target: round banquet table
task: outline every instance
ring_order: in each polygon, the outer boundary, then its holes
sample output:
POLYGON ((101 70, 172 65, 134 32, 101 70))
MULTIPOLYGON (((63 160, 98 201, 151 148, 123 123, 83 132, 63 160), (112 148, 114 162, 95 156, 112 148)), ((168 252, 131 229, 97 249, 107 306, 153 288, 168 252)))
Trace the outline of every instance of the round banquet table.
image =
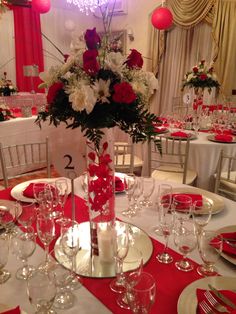
MULTIPOLYGON (((13 307, 20 304, 22 309, 24 309, 28 314, 32 313, 32 308, 27 298, 26 289, 26 282, 19 281, 15 278, 14 274, 16 270, 21 264, 10 252, 9 260, 5 268, 12 272, 12 276, 7 282, 2 285, 0 297, 0 304, 7 304, 13 307)), ((129 219, 121 215, 121 211, 127 206, 127 197, 123 194, 118 194, 116 197, 116 216, 121 219, 133 224, 145 231, 156 240, 163 242, 162 237, 157 237, 151 228, 157 223, 157 213, 155 207, 148 208, 140 210, 137 215, 131 219, 129 219)), ((69 314, 74 314, 78 313, 83 314, 93 314, 91 313, 102 314, 110 313, 112 312, 84 287, 82 287, 78 290, 74 291, 76 298, 75 306, 65 312, 69 314)), ((224 203, 224 209, 220 212, 214 215, 213 215, 208 227, 211 229, 216 229, 231 225, 235 220, 235 202, 222 198, 224 203)), ((236 279, 236 266, 228 262, 221 257, 217 264, 217 266, 221 275, 233 277, 236 279)), ((44 251, 37 245, 36 251, 29 260, 29 264, 36 265, 44 259, 44 251)), ((81 197, 85 196, 80 183, 80 178, 75 180, 75 193, 81 197)), ((196 250, 191 253, 189 257, 200 264, 201 262, 198 252, 196 250)), ((9 199, 9 188, 8 190, 0 191, 0 199, 9 199)), ((157 300, 164 292, 159 282, 157 282, 157 300)), ((182 188, 195 189, 188 186, 172 184, 174 188, 182 188)), ((153 255, 152 258, 157 268, 161 267, 156 259, 153 255)), ((170 239, 170 247, 176 250, 172 237, 170 239)), ((176 314, 174 312, 160 311, 159 314, 176 314)), ((162 265, 166 271, 167 278, 169 265, 162 265)), ((126 313, 126 310, 121 310, 112 313, 126 313)), ((155 191, 152 196, 152 200, 155 201, 155 191)), ((182 273, 183 276, 189 276, 188 273, 182 273)), ((156 181, 156 185, 164 182, 156 181)), ((116 295, 112 294, 115 301, 116 295)), ((94 279, 98 281, 102 279, 94 279)), ((58 311, 59 313, 63 311, 58 311)))

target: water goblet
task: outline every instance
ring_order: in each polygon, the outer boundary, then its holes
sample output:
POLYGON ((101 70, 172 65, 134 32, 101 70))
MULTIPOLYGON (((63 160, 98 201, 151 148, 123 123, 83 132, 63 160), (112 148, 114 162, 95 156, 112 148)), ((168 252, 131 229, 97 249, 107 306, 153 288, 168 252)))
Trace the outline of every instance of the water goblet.
POLYGON ((197 237, 194 222, 190 221, 185 221, 184 226, 177 226, 175 227, 174 236, 174 241, 179 250, 182 254, 182 259, 176 262, 175 265, 179 271, 180 270, 186 272, 190 271, 194 269, 194 265, 187 259, 187 255, 195 249, 197 245, 197 237))
POLYGON ((41 182, 35 182, 33 185, 33 193, 34 197, 38 204, 40 204, 41 199, 40 196, 40 192, 42 192, 43 191, 45 187, 45 183, 41 182))
POLYGON ((0 236, 0 284, 2 284, 6 282, 11 276, 10 272, 3 268, 7 264, 9 252, 9 238, 7 234, 6 233, 2 233, 0 236))
POLYGON ((55 310, 51 309, 56 295, 56 286, 55 281, 54 274, 50 272, 44 272, 39 270, 35 270, 29 278, 28 276, 27 285, 27 292, 30 303, 33 305, 36 310, 35 314, 56 314, 55 310))
POLYGON ((16 278, 20 280, 27 280, 28 278, 32 273, 35 269, 32 265, 28 265, 28 258, 34 253, 36 246, 36 238, 34 230, 32 227, 20 227, 17 234, 12 241, 12 243, 13 249, 17 256, 22 262, 23 266, 17 270, 16 274, 16 278))
POLYGON ((125 276, 123 270, 123 262, 128 253, 129 247, 129 229, 128 224, 121 222, 116 221, 114 225, 115 233, 114 253, 116 265, 116 277, 115 279, 111 281, 110 286, 111 290, 118 293, 123 293, 125 290, 125 276))
POLYGON ((37 221, 36 220, 37 214, 36 204, 34 203, 30 203, 16 202, 15 206, 18 206, 19 208, 19 212, 20 212, 17 218, 18 223, 19 223, 23 226, 28 227, 32 226, 33 222, 37 221))
POLYGON ((192 209, 192 216, 198 233, 200 233, 204 227, 208 224, 211 218, 212 212, 212 205, 209 201, 205 200, 198 200, 194 202, 192 209))
POLYGON ((203 263, 203 265, 198 266, 197 271, 200 275, 205 276, 214 276, 218 274, 217 270, 215 266, 216 263, 219 258, 221 251, 222 253, 222 249, 223 241, 222 236, 215 231, 209 230, 202 230, 202 231, 198 236, 198 247, 201 259, 202 259, 203 263))
POLYGON ((124 216, 128 216, 130 218, 134 216, 135 214, 134 208, 133 208, 131 204, 132 196, 134 192, 135 185, 136 179, 135 175, 128 175, 124 177, 124 187, 128 200, 128 208, 122 211, 122 213, 124 216))
POLYGON ((9 206, 1 205, 0 208, 0 225, 5 229, 6 235, 7 233, 10 237, 14 235, 15 222, 16 222, 18 214, 18 208, 15 206, 11 207, 9 206))
POLYGON ((164 249, 162 253, 160 253, 156 256, 157 260, 161 263, 168 264, 172 262, 173 261, 173 257, 168 253, 168 245, 169 237, 171 234, 173 230, 174 224, 174 220, 175 216, 173 214, 172 210, 170 210, 170 207, 168 203, 167 204, 163 203, 164 204, 161 204, 159 209, 160 213, 160 225, 162 233, 164 237, 165 241, 164 249))
POLYGON ((46 255, 45 262, 41 264, 39 268, 46 271, 47 272, 48 271, 50 267, 49 254, 49 246, 52 241, 55 237, 55 225, 54 220, 52 217, 41 214, 39 214, 37 218, 37 231, 39 238, 43 244, 45 248, 46 255))
POLYGON ((156 293, 156 282, 154 277, 150 274, 146 272, 142 272, 138 278, 134 283, 131 275, 131 280, 128 276, 127 281, 127 290, 126 294, 129 306, 132 313, 146 314, 149 313, 151 308, 155 301, 156 293))
POLYGON ((151 202, 150 198, 153 193, 155 186, 155 179, 151 177, 144 177, 142 178, 143 182, 143 200, 141 201, 140 202, 141 205, 147 208, 151 206, 152 206, 152 200, 151 202))
POLYGON ((180 223, 182 227, 184 223, 184 221, 189 220, 190 216, 191 216, 192 204, 192 199, 190 196, 182 194, 176 194, 178 195, 174 195, 172 199, 172 207, 177 221, 178 220, 180 223))

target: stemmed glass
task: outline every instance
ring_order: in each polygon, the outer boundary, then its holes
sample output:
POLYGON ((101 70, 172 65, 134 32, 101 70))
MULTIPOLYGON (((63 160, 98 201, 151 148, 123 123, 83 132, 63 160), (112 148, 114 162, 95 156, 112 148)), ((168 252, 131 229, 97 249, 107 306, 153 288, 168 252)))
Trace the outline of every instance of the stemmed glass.
POLYGON ((161 230, 165 240, 165 244, 163 252, 158 254, 156 257, 159 262, 162 263, 168 264, 172 262, 173 261, 173 257, 168 253, 168 245, 169 237, 173 230, 174 224, 174 220, 175 216, 174 216, 168 202, 167 204, 163 203, 164 204, 161 204, 159 208, 160 216, 160 224, 161 230))
POLYGON ((36 310, 35 314, 56 314, 56 312, 52 309, 51 308, 53 304, 56 294, 56 286, 55 281, 54 274, 50 272, 45 272, 38 270, 37 270, 28 278, 27 283, 27 292, 30 303, 34 306, 36 310))
POLYGON ((67 222, 67 218, 65 218, 64 211, 65 204, 68 197, 68 184, 67 179, 63 178, 62 178, 55 180, 55 185, 58 192, 58 202, 61 207, 62 211, 62 217, 59 218, 55 221, 60 225, 68 223, 67 222))
POLYGON ((203 229, 209 222, 211 218, 212 212, 212 205, 209 201, 205 200, 198 200, 194 202, 192 209, 192 216, 198 233, 200 233, 203 229))
POLYGON ((55 185, 55 184, 50 183, 50 184, 45 185, 45 189, 44 190, 47 196, 47 202, 51 211, 51 215, 54 217, 52 218, 57 218, 61 217, 62 213, 62 212, 55 209, 57 208, 59 201, 59 192, 55 185))
POLYGON ((16 206, 10 207, 1 205, 0 208, 0 225, 5 229, 6 235, 7 233, 10 237, 15 234, 14 233, 15 223, 17 219, 18 213, 18 209, 16 206))
POLYGON ((174 195, 172 201, 172 207, 175 214, 176 220, 180 222, 181 226, 183 226, 184 222, 189 219, 191 215, 192 205, 192 199, 191 197, 187 195, 177 194, 178 195, 174 195))
POLYGON ((17 220, 22 226, 29 227, 33 224, 34 221, 36 221, 37 213, 36 204, 34 203, 24 203, 16 202, 15 206, 19 208, 19 215, 17 216, 17 220))
POLYGON ((37 231, 39 238, 43 244, 45 248, 46 256, 45 261, 44 263, 40 265, 40 269, 44 269, 46 272, 50 268, 49 253, 49 246, 52 241, 55 237, 55 225, 54 220, 52 217, 41 214, 39 214, 37 218, 37 231))
POLYGON ((4 233, 0 235, 0 284, 2 284, 6 282, 11 276, 10 272, 5 269, 3 269, 6 264, 7 264, 9 252, 9 238, 6 233, 4 233))
POLYGON ((132 277, 133 276, 127 278, 127 290, 126 294, 129 306, 132 313, 147 314, 150 310, 155 301, 156 293, 156 285, 155 278, 150 274, 146 272, 142 272, 138 278, 137 281, 133 282, 132 277))
POLYGON ((198 236, 198 247, 200 255, 201 258, 204 264, 199 266, 198 265, 197 271, 200 275, 205 276, 214 276, 218 274, 216 267, 215 269, 215 264, 219 258, 221 251, 222 253, 222 249, 223 241, 222 236, 215 231, 207 230, 202 230, 202 231, 198 236))
POLYGON ((175 245, 178 247, 179 251, 183 254, 182 259, 176 262, 175 265, 179 270, 186 272, 193 270, 194 267, 192 263, 187 259, 187 255, 195 249, 197 245, 197 237, 194 222, 190 221, 185 221, 184 226, 177 226, 175 227, 174 238, 175 245))
POLYGON ((140 210, 141 207, 139 206, 138 201, 139 197, 142 195, 143 191, 143 182, 142 177, 136 177, 135 184, 133 192, 133 197, 134 203, 133 208, 135 215, 139 209, 140 210))
POLYGON ((131 204, 132 196, 133 195, 136 182, 136 178, 135 175, 131 176, 132 175, 128 175, 124 177, 124 187, 128 200, 128 208, 122 211, 122 213, 124 216, 128 216, 130 218, 134 216, 135 214, 134 208, 133 208, 131 204))
POLYGON ((152 206, 152 200, 151 202, 150 198, 154 190, 155 186, 155 179, 151 177, 144 177, 142 178, 143 182, 143 200, 141 201, 140 202, 141 205, 148 208, 148 207, 152 206))
POLYGON ((16 236, 12 241, 13 246, 13 250, 16 254, 18 258, 22 261, 23 265, 22 267, 17 270, 16 274, 16 278, 22 280, 27 280, 28 278, 32 273, 35 269, 35 268, 27 263, 29 257, 34 253, 36 246, 36 238, 34 230, 32 227, 20 227, 20 228, 17 235, 16 236))
POLYGON ((128 224, 121 222, 115 222, 114 229, 115 227, 115 235, 114 252, 116 264, 116 277, 115 279, 111 281, 110 286, 111 290, 118 293, 123 293, 125 290, 125 276, 123 272, 123 262, 128 253, 129 247, 129 231, 128 224))
MULTIPOLYGON (((160 205, 161 207, 163 203, 164 204, 168 207, 168 205, 170 209, 172 202, 172 186, 169 184, 159 184, 158 187, 157 191, 157 195, 156 199, 155 204, 157 208, 158 217, 158 221, 160 221, 160 205)), ((152 230, 158 235, 163 235, 161 228, 159 225, 155 225, 157 226, 152 227, 152 230)))

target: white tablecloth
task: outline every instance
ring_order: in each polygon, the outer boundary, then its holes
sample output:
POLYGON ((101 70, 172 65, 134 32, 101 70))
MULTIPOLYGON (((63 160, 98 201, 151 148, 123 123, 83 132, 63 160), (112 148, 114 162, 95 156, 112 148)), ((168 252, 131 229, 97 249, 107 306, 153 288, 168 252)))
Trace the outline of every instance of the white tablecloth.
MULTIPOLYGON (((29 314, 33 313, 32 307, 30 305, 26 293, 26 283, 15 279, 14 274, 17 268, 21 265, 14 256, 10 255, 9 261, 6 268, 12 272, 12 276, 1 288, 0 303, 6 304, 10 304, 13 306, 20 304, 23 309, 29 314)), ((77 299, 74 307, 65 312, 69 314, 78 314, 76 313, 85 314, 105 314, 111 312, 83 287, 75 292, 77 299)), ((153 226, 157 223, 157 214, 154 207, 149 209, 144 209, 139 212, 137 216, 130 219, 125 219, 141 228, 154 238, 162 242, 163 242, 162 237, 158 237, 151 231, 153 226)), ((225 207, 222 212, 214 215, 207 228, 216 230, 222 227, 234 224, 235 226, 235 202, 225 199, 224 198, 225 207)), ((217 262, 217 266, 220 271, 221 275, 234 277, 236 278, 235 265, 231 264, 222 258, 217 262)), ((116 213, 118 218, 124 219, 121 212, 127 204, 127 199, 125 195, 121 194, 116 196, 116 213)), ((37 249, 31 258, 29 259, 29 263, 37 266, 44 257, 44 253, 41 248, 37 247, 37 249)), ((193 251, 189 257, 200 263, 202 263, 197 250, 193 251)), ((81 187, 76 179, 76 193, 83 195, 81 187)), ((176 248, 171 237, 170 245, 174 250, 176 248)), ((159 313, 162 314, 176 314, 174 313, 159 313)), ((168 265, 165 266, 168 272, 168 265)), ((114 298, 116 298, 117 294, 114 294, 114 298)), ((158 297, 158 289, 157 291, 157 299, 158 297)), ((155 198, 155 193, 152 197, 155 198)), ((62 310, 61 313, 65 313, 62 310)), ((161 182, 156 182, 157 184, 161 182)))

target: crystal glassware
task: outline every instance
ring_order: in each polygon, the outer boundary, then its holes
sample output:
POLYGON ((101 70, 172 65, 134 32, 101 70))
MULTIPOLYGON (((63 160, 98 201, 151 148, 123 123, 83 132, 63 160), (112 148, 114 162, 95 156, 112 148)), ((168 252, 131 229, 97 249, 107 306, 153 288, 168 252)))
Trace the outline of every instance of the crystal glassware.
POLYGON ((61 217, 56 220, 57 223, 61 225, 67 222, 67 219, 64 214, 64 209, 66 201, 68 197, 68 183, 66 178, 60 178, 55 181, 55 186, 58 191, 58 202, 61 207, 62 213, 61 212, 61 217))
POLYGON ((149 313, 151 308, 155 301, 156 295, 156 285, 155 278, 150 274, 146 272, 142 272, 138 278, 137 280, 133 281, 132 274, 131 275, 131 279, 128 275, 127 282, 127 287, 126 296, 128 301, 129 307, 132 313, 146 314, 149 313))
POLYGON ((57 207, 59 203, 59 191, 55 185, 56 184, 51 183, 46 185, 45 186, 44 190, 47 195, 47 199, 46 200, 50 209, 51 209, 51 214, 53 218, 58 218, 62 216, 62 212, 58 210, 57 211, 57 207))
POLYGON ((143 182, 143 199, 144 200, 140 201, 140 205, 143 205, 141 206, 149 208, 148 207, 152 206, 152 200, 151 202, 150 198, 153 193, 155 186, 155 179, 151 177, 144 177, 142 178, 143 182))
POLYGON ((36 238, 34 230, 32 227, 20 227, 17 234, 12 240, 13 251, 22 262, 23 266, 17 270, 16 274, 16 278, 22 280, 27 280, 28 278, 32 273, 35 269, 32 265, 28 265, 28 258, 33 255, 34 252, 36 247, 36 238))
POLYGON ((209 222, 211 218, 212 212, 212 205, 209 201, 205 200, 198 200, 194 202, 192 208, 192 216, 198 233, 200 233, 204 227, 206 227, 209 222))
POLYGON ((172 208, 174 212, 176 219, 180 221, 181 225, 183 225, 185 221, 189 219, 191 215, 192 205, 192 199, 190 196, 182 194, 176 194, 178 195, 174 195, 172 199, 172 208))
POLYGON ((136 176, 134 175, 128 175, 124 177, 124 187, 128 200, 128 208, 122 211, 122 215, 126 216, 130 218, 134 216, 135 214, 135 212, 133 206, 131 205, 132 195, 133 195, 136 182, 136 176))
POLYGON ((16 206, 18 206, 20 212, 17 218, 18 223, 22 225, 22 226, 29 227, 36 221, 37 213, 36 204, 34 203, 30 203, 16 202, 16 206))
POLYGON ((6 233, 2 233, 0 236, 0 284, 2 284, 6 282, 11 276, 10 272, 3 268, 7 264, 9 252, 9 238, 7 234, 6 233))
POLYGON ((194 265, 187 259, 187 255, 194 250, 197 246, 197 238, 195 226, 193 221, 189 220, 190 221, 185 221, 184 226, 176 226, 174 232, 174 241, 179 250, 182 254, 182 259, 176 262, 175 261, 175 266, 180 270, 186 272, 190 271, 194 269, 194 265))
POLYGON ((200 255, 201 258, 204 264, 199 266, 198 265, 197 271, 200 275, 205 276, 214 276, 218 275, 218 272, 215 266, 216 263, 220 256, 221 251, 222 253, 222 249, 223 241, 222 236, 215 231, 209 230, 202 230, 202 231, 198 236, 198 247, 200 255))

